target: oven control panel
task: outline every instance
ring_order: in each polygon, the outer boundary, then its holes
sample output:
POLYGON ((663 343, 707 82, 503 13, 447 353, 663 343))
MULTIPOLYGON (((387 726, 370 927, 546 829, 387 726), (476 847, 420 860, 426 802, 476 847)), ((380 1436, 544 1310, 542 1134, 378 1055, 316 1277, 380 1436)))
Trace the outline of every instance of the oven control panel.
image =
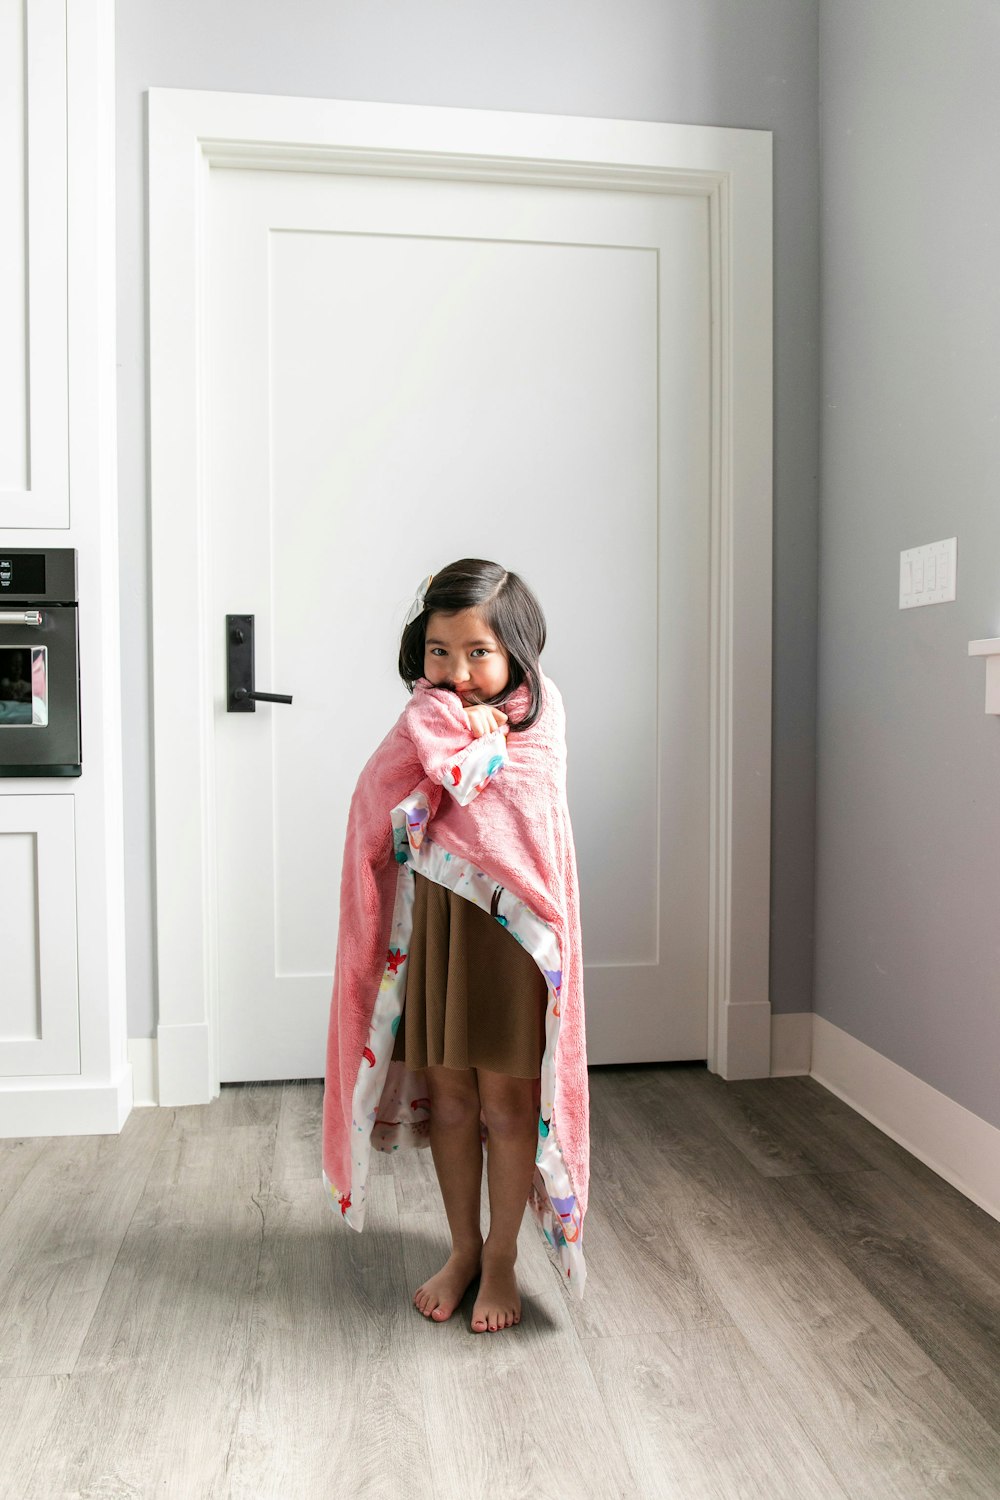
POLYGON ((25 594, 44 594, 46 587, 45 553, 20 552, 16 554, 9 553, 0 553, 0 596, 7 594, 20 597, 25 594))

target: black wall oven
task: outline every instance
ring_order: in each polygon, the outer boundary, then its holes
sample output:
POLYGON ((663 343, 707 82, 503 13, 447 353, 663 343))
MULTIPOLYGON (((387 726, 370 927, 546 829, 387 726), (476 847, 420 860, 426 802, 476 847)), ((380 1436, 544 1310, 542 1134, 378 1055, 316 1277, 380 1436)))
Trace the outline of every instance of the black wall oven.
POLYGON ((80 776, 82 770, 78 638, 77 557, 75 549, 5 548, 0 545, 0 777, 80 776))

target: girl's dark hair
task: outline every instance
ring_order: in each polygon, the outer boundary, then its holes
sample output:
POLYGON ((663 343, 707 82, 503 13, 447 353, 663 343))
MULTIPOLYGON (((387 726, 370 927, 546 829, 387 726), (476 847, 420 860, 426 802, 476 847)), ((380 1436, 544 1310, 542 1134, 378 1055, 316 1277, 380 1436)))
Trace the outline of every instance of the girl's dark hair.
POLYGON ((505 690, 484 702, 503 708, 509 697, 524 683, 528 684, 531 696, 528 711, 517 723, 509 719, 509 732, 523 731, 535 723, 542 711, 543 699, 539 658, 546 642, 546 621, 536 597, 520 577, 492 561, 464 557, 434 574, 426 593, 423 610, 402 632, 399 656, 399 673, 411 694, 416 680, 424 675, 426 625, 431 613, 451 615, 470 608, 477 611, 508 655, 509 680, 505 690))

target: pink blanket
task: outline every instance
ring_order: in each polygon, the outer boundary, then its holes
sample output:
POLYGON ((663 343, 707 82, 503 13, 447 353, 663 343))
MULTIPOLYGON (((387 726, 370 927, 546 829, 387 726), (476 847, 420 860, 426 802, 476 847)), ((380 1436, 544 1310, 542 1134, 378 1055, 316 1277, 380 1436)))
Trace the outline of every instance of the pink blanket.
MULTIPOLYGON (((531 952, 546 979, 545 1049, 535 1090, 538 1125, 535 1172, 527 1201, 549 1253, 571 1293, 582 1298, 586 1276, 582 1238, 589 1180, 589 1106, 577 865, 566 796, 565 712, 556 684, 542 673, 543 710, 531 729, 472 738, 458 695, 419 679, 400 717, 366 763, 350 803, 341 880, 339 933, 330 1013, 323 1115, 323 1179, 331 1205, 352 1228, 363 1229, 370 1149, 389 1151, 429 1146, 430 1103, 425 1071, 410 1069, 391 1057, 404 1003, 416 870, 487 909, 531 952)), ((522 684, 505 707, 512 723, 524 718, 529 689, 522 684)))

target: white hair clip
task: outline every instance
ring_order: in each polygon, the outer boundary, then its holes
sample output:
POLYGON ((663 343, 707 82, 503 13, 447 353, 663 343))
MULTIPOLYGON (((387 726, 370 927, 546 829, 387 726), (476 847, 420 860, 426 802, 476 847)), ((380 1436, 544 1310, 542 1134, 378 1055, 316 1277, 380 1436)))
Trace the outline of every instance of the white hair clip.
POLYGON ((424 606, 426 593, 434 575, 430 574, 421 584, 416 593, 404 626, 404 629, 422 613, 424 606))

